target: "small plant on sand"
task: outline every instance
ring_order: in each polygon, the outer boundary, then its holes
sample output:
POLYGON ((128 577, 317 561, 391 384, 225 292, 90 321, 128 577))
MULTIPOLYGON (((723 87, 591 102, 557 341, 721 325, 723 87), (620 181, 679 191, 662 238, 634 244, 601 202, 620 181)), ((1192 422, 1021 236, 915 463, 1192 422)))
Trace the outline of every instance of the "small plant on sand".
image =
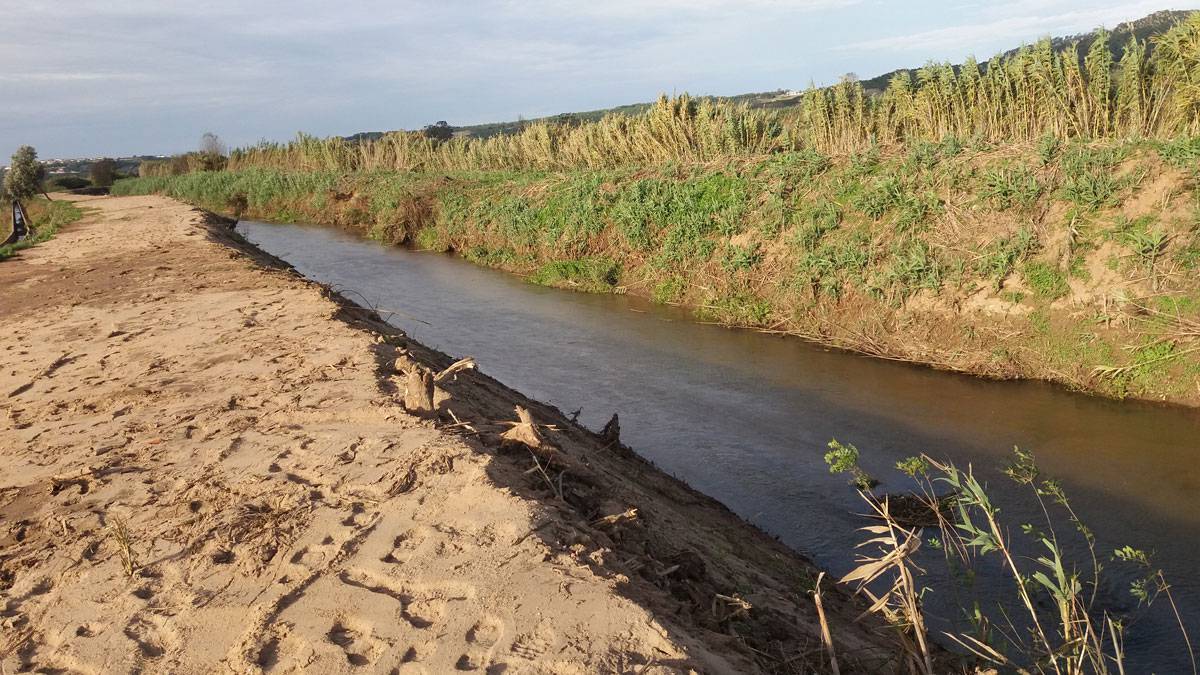
POLYGON ((113 515, 108 518, 110 522, 106 529, 117 547, 117 552, 121 559, 124 572, 127 576, 132 578, 140 567, 137 559, 137 555, 134 549, 132 537, 125 521, 118 516, 113 515))

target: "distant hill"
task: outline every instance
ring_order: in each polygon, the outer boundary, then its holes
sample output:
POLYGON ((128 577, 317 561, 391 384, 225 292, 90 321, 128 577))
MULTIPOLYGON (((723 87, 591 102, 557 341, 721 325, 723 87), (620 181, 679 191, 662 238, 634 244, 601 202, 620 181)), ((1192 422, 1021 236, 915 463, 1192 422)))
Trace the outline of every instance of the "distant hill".
MULTIPOLYGON (((1164 33, 1179 21, 1196 10, 1166 10, 1153 13, 1143 18, 1123 23, 1110 30, 1110 48, 1115 60, 1120 58, 1131 37, 1135 37, 1140 41, 1145 41, 1154 36, 1164 33)), ((1078 42, 1080 54, 1085 54, 1091 46, 1095 38, 1094 31, 1075 35, 1051 38, 1052 48, 1059 53, 1071 45, 1078 42)), ((869 91, 880 92, 884 90, 894 75, 905 70, 915 70, 915 68, 894 70, 867 80, 862 80, 863 87, 869 91)), ((1008 57, 1018 53, 1019 47, 1005 52, 1002 56, 1008 57)))
MULTIPOLYGON (((520 132, 528 123, 544 121, 596 121, 609 114, 616 113, 635 115, 643 113, 651 106, 651 101, 595 110, 567 113, 541 118, 452 127, 455 136, 481 138, 520 132)), ((1196 10, 1166 10, 1153 13, 1143 18, 1123 23, 1111 29, 1110 45, 1115 59, 1120 57, 1131 36, 1143 41, 1167 31, 1176 23, 1196 10)), ((784 109, 796 106, 802 95, 801 91, 780 89, 772 92, 761 92, 713 98, 747 105, 752 108, 767 109, 784 109)), ((1086 53, 1094 39, 1094 33, 1089 33, 1051 38, 1051 44, 1056 51, 1061 51, 1078 42, 1080 53, 1086 53)), ((913 71, 916 67, 895 70, 861 81, 865 89, 872 92, 882 92, 895 74, 906 70, 913 71)), ((346 138, 352 141, 377 139, 386 132, 362 132, 346 138)), ((1019 50, 1013 49, 1003 54, 1008 57, 1019 50)))

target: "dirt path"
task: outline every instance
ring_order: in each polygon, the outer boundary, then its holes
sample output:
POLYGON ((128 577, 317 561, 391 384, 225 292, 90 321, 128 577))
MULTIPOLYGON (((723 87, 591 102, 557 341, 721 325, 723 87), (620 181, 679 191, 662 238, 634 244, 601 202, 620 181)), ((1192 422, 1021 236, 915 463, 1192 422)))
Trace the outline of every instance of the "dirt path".
MULTIPOLYGON (((248 248, 204 213, 163 197, 89 199, 90 215, 52 240, 0 266, 0 672, 450 672, 456 669, 496 673, 751 671, 768 665, 790 673, 823 661, 810 597, 812 569, 791 552, 611 442, 602 440, 475 371, 439 384, 440 423, 408 415, 392 365, 404 349, 436 369, 449 361, 248 248), (539 475, 527 450, 502 449, 498 438, 517 403, 529 406, 561 452, 562 494, 539 475), (603 517, 636 510, 614 525, 603 517)), ((826 599, 845 664, 875 669, 891 657, 887 643, 849 620, 858 610, 832 591, 826 599)))

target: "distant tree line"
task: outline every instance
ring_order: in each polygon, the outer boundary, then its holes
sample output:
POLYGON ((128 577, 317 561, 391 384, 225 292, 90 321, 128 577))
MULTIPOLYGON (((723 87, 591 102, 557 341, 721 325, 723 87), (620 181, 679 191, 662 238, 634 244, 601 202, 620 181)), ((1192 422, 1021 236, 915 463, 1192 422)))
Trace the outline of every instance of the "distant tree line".
POLYGON ((207 132, 202 135, 196 151, 176 155, 166 159, 144 160, 140 163, 138 174, 143 177, 181 175, 201 171, 218 171, 226 168, 228 159, 228 148, 218 135, 211 132, 207 132))

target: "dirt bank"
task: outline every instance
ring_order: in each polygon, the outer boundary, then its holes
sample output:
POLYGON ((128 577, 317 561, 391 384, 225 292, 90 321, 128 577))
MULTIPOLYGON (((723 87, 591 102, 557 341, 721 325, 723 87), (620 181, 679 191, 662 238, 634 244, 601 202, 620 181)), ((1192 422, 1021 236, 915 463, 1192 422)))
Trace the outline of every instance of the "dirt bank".
MULTIPOLYGON (((405 385, 393 366, 403 354, 437 371, 451 362, 242 243, 213 217, 164 197, 90 198, 88 216, 46 243, 0 264, 0 313, 5 319, 0 368, 0 672, 447 672, 455 669, 500 672, 801 672, 824 664, 810 589, 817 570, 710 499, 665 476, 614 441, 589 432, 476 371, 463 371, 438 383, 439 420, 422 420, 404 410, 405 385), (544 478, 528 449, 500 443, 517 404, 529 408, 557 450, 544 478)), ((824 596, 843 669, 891 670, 893 650, 878 628, 852 622, 861 609, 828 588, 824 596)))

